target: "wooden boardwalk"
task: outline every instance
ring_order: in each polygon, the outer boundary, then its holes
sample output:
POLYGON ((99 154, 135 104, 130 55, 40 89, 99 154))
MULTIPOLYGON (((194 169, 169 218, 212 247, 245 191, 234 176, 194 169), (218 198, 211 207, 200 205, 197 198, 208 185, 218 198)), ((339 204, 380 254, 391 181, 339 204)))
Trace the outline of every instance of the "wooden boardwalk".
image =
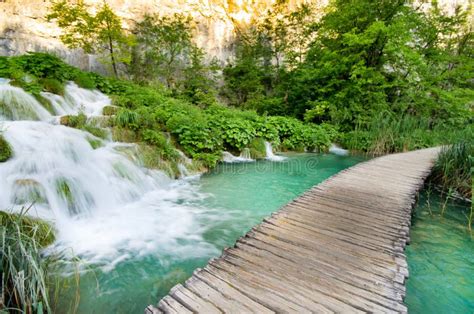
POLYGON ((193 276, 184 283, 176 286, 156 306, 149 306, 145 311, 149 313, 260 313, 283 312, 301 313, 358 312, 408 312, 403 302, 405 295, 405 282, 408 272, 404 249, 409 239, 411 212, 417 194, 430 171, 439 149, 434 148, 380 157, 357 165, 337 174, 311 189, 275 213, 238 240, 233 248, 225 249, 221 257, 210 261, 206 268, 196 270, 193 276))

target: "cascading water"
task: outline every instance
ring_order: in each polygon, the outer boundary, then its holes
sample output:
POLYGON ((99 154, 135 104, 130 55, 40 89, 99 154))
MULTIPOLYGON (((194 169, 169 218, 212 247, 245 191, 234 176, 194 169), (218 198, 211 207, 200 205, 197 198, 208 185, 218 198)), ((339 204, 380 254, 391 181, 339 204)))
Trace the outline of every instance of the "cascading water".
POLYGON ((329 152, 336 155, 343 156, 347 156, 349 154, 348 150, 342 148, 335 144, 331 144, 330 149, 329 147, 329 152))
POLYGON ((251 162, 255 161, 255 160, 251 158, 248 148, 246 148, 241 152, 240 156, 235 156, 229 152, 225 151, 222 154, 222 161, 226 163, 234 163, 247 162, 251 162))
MULTIPOLYGON (((0 164, 0 209, 16 211, 35 202, 29 213, 54 222, 57 232, 57 240, 54 251, 70 250, 90 262, 114 265, 111 261, 119 261, 133 255, 159 251, 169 255, 178 250, 197 256, 207 254, 215 248, 200 240, 202 231, 193 218, 197 210, 185 204, 189 201, 200 197, 187 182, 172 180, 161 172, 140 167, 122 152, 130 145, 101 140, 86 132, 60 125, 53 124, 54 118, 36 99, 19 88, 10 85, 3 79, 0 89, 1 126, 2 134, 13 149, 13 158, 0 164)), ((64 97, 47 93, 41 94, 52 103, 56 115, 81 113, 97 115, 102 112, 103 107, 110 104, 110 99, 97 91, 85 90, 72 83, 66 86, 64 97)))
POLYGON ((273 153, 273 149, 271 143, 270 143, 266 141, 265 140, 266 158, 267 160, 274 161, 282 161, 286 159, 286 157, 282 156, 278 156, 273 153))

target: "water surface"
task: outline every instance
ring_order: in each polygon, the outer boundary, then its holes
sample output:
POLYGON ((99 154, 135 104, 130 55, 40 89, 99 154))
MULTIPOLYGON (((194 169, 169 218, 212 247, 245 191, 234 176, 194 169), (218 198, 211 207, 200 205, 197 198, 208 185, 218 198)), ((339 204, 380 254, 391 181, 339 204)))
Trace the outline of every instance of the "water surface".
MULTIPOLYGON (((184 184, 202 197, 190 199, 184 198, 180 200, 190 210, 194 212, 191 216, 198 221, 193 225, 195 229, 197 247, 195 254, 188 248, 193 239, 188 239, 174 243, 174 250, 166 252, 150 251, 146 254, 128 257, 125 261, 117 261, 113 267, 95 269, 82 275, 80 279, 80 304, 78 310, 82 313, 142 313, 145 306, 156 303, 160 298, 167 294, 171 287, 186 280, 196 268, 205 266, 209 258, 219 256, 222 249, 233 244, 236 240, 264 218, 309 188, 336 173, 359 162, 363 158, 320 154, 291 154, 282 162, 273 162, 264 160, 250 163, 221 164, 215 170, 198 178, 190 179, 184 184), (207 250, 203 251, 203 243, 207 245, 207 250)), ((63 309, 76 297, 76 290, 70 289, 68 298, 64 298, 59 307, 63 309)), ((157 232, 156 237, 162 236, 157 232)))
POLYGON ((448 201, 446 205, 444 215, 440 216, 445 201, 438 193, 432 192, 428 202, 426 190, 419 202, 412 222, 411 233, 411 243, 406 250, 410 275, 407 284, 406 304, 410 313, 474 313, 474 235, 470 235, 467 229, 467 216, 469 207, 467 203, 448 201))

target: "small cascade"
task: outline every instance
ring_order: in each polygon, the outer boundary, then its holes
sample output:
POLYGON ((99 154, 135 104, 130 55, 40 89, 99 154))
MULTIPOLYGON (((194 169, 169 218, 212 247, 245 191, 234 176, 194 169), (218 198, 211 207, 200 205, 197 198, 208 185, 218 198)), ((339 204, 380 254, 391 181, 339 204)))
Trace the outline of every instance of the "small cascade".
POLYGON ((273 149, 271 143, 267 141, 265 141, 266 157, 267 160, 274 161, 282 161, 286 159, 286 157, 282 156, 278 156, 273 153, 273 149))
POLYGON ((222 161, 226 163, 231 163, 248 162, 252 162, 255 160, 250 157, 250 153, 248 149, 249 148, 245 149, 244 149, 240 155, 241 156, 235 156, 229 152, 225 151, 222 154, 222 161))
POLYGON ((46 92, 42 92, 41 95, 50 102, 57 116, 58 115, 76 115, 81 112, 89 116, 97 116, 102 114, 102 111, 105 106, 109 106, 111 102, 110 98, 98 91, 85 89, 78 87, 75 83, 71 82, 66 85, 65 90, 64 97, 62 96, 46 92))
POLYGON ((348 150, 342 148, 335 144, 331 144, 330 149, 329 147, 329 152, 336 155, 343 156, 347 156, 349 154, 348 150))
POLYGON ((15 87, 9 84, 9 80, 2 79, 0 82, 0 121, 11 120, 41 120, 45 121, 51 119, 52 115, 31 95, 27 93, 22 89, 18 87, 15 87))
POLYGON ((253 159, 251 157, 250 149, 248 148, 244 148, 241 152, 240 156, 239 157, 245 160, 249 161, 253 161, 253 159))

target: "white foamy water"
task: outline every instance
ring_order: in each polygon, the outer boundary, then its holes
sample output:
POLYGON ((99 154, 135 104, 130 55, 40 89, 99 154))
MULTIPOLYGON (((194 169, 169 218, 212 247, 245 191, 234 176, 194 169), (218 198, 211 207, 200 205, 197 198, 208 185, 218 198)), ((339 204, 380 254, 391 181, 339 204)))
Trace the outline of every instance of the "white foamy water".
POLYGON ((342 148, 335 144, 332 144, 330 148, 329 147, 329 152, 336 155, 343 156, 347 156, 349 152, 348 151, 348 150, 342 148))
POLYGON ((267 160, 274 161, 284 161, 286 158, 287 157, 275 155, 273 152, 272 144, 266 141, 265 140, 266 158, 267 160))
MULTIPOLYGON (((244 154, 246 153, 241 153, 241 155, 239 156, 235 156, 229 152, 225 151, 223 152, 222 153, 222 161, 226 163, 230 163, 247 162, 251 162, 256 161, 250 157, 250 153, 244 154)), ((247 151, 248 153, 248 148, 247 151)))
POLYGON ((101 115, 104 107, 111 104, 110 98, 98 91, 85 89, 78 87, 75 83, 71 82, 66 85, 65 90, 64 97, 46 92, 42 92, 41 95, 49 101, 54 109, 57 115, 73 115, 82 112, 88 116, 95 115, 101 115))
MULTIPOLYGON (((54 222, 57 232, 57 240, 51 250, 77 254, 87 262, 107 264, 109 268, 121 261, 133 257, 157 252, 172 256, 207 256, 216 249, 202 239, 203 228, 197 222, 200 209, 187 205, 192 201, 202 197, 189 182, 172 180, 161 172, 143 168, 123 151, 130 145, 101 140, 84 131, 49 123, 50 115, 36 116, 45 121, 28 121, 28 116, 19 114, 9 117, 24 121, 4 121, 0 123, 3 135, 13 148, 14 156, 6 162, 0 163, 0 208, 17 210, 36 202, 30 213, 54 222), (102 146, 94 149, 91 141, 101 142, 102 146)), ((106 96, 97 92, 85 91, 70 83, 64 100, 54 94, 47 97, 56 99, 66 113, 76 113, 86 108, 86 112, 93 114, 100 112, 105 104, 111 103, 106 96), (73 97, 74 101, 68 101, 66 97, 73 97)), ((38 103, 20 89, 4 84, 0 89, 0 98, 4 100, 15 99, 8 107, 12 112, 18 108, 30 112, 41 113, 38 103)))
POLYGON ((47 120, 52 118, 52 115, 31 95, 27 93, 21 88, 12 86, 9 84, 9 80, 2 79, 0 82, 0 120, 47 120))

